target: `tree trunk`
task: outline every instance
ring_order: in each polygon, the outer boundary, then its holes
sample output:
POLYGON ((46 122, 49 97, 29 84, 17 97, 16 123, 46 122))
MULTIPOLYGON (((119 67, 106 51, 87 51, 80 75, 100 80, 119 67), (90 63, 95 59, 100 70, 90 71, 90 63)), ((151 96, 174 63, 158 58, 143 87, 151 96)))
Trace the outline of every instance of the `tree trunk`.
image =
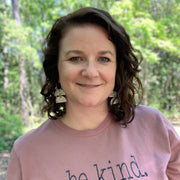
POLYGON ((20 25, 21 23, 20 15, 19 10, 18 4, 18 0, 11 0, 12 4, 13 16, 17 24, 20 25))
POLYGON ((3 50, 4 57, 3 55, 5 64, 4 69, 4 79, 3 86, 4 90, 6 90, 8 86, 9 81, 8 76, 9 69, 8 62, 7 58, 8 50, 7 51, 8 47, 6 45, 3 50))
MULTIPOLYGON (((21 57, 21 55, 22 54, 18 53, 18 62, 20 70, 20 91, 21 107, 21 116, 23 121, 26 126, 30 126, 29 116, 28 103, 27 105, 28 93, 27 76, 26 72, 25 63, 25 58, 21 57)), ((12 4, 12 8, 13 14, 14 19, 17 25, 21 25, 21 20, 19 10, 18 4, 18 0, 11 0, 12 4)))
POLYGON ((6 108, 7 113, 9 109, 8 106, 8 92, 7 90, 9 82, 8 74, 9 72, 8 55, 8 47, 6 46, 5 45, 3 49, 3 53, 4 69, 4 75, 3 86, 4 94, 3 92, 4 96, 3 101, 6 108))
POLYGON ((25 62, 24 58, 20 58, 21 60, 19 61, 20 75, 20 91, 21 107, 21 116, 25 125, 29 127, 30 126, 29 117, 29 113, 27 101, 28 101, 28 93, 27 78, 26 73, 25 62))

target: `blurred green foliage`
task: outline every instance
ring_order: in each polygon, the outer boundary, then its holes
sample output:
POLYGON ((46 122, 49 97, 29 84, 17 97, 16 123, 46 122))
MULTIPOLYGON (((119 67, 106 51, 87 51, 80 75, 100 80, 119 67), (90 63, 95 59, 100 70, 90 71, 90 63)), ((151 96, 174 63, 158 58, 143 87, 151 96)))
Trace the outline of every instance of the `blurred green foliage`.
POLYGON ((24 126, 21 120, 20 115, 11 115, 7 114, 5 107, 4 109, 1 102, 0 117, 0 152, 11 149, 14 142, 17 138, 23 134, 23 128, 24 126))

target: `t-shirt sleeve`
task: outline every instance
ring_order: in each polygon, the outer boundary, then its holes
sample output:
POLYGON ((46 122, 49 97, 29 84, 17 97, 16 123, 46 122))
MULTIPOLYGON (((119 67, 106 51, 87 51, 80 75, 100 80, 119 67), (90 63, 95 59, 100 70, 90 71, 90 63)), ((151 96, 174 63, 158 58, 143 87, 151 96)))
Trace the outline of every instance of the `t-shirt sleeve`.
POLYGON ((7 180, 22 180, 21 173, 21 167, 19 159, 15 151, 15 150, 14 146, 11 152, 11 155, 8 166, 7 176, 7 180))
POLYGON ((170 180, 180 180, 180 138, 176 131, 174 129, 172 125, 168 122, 165 123, 167 123, 166 126, 168 131, 170 147, 171 154, 168 165, 167 170, 167 172, 166 172, 169 179, 170 180))

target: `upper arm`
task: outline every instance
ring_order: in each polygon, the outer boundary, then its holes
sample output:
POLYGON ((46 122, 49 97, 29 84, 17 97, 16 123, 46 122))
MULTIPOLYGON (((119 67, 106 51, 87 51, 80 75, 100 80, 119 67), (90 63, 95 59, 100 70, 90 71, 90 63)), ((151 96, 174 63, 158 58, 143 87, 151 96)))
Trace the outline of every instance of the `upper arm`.
POLYGON ((167 125, 168 130, 169 140, 171 149, 171 153, 167 169, 167 172, 166 172, 169 179, 170 180, 179 180, 180 178, 180 138, 176 131, 174 129, 170 124, 168 127, 167 125))
POLYGON ((15 151, 15 150, 14 146, 13 149, 12 149, 10 158, 8 166, 7 176, 7 180, 13 180, 11 179, 16 180, 22 180, 21 171, 21 167, 19 159, 15 151))

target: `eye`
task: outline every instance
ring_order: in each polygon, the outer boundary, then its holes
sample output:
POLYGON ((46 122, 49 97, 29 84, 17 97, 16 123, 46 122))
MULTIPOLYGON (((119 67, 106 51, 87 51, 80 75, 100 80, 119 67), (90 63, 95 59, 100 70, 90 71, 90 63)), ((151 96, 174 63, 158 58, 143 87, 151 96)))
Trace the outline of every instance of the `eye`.
POLYGON ((81 58, 79 57, 71 57, 69 60, 72 62, 77 62, 81 61, 81 58))
POLYGON ((110 59, 106 57, 101 57, 100 56, 99 61, 104 62, 105 62, 105 63, 110 61, 110 59))

